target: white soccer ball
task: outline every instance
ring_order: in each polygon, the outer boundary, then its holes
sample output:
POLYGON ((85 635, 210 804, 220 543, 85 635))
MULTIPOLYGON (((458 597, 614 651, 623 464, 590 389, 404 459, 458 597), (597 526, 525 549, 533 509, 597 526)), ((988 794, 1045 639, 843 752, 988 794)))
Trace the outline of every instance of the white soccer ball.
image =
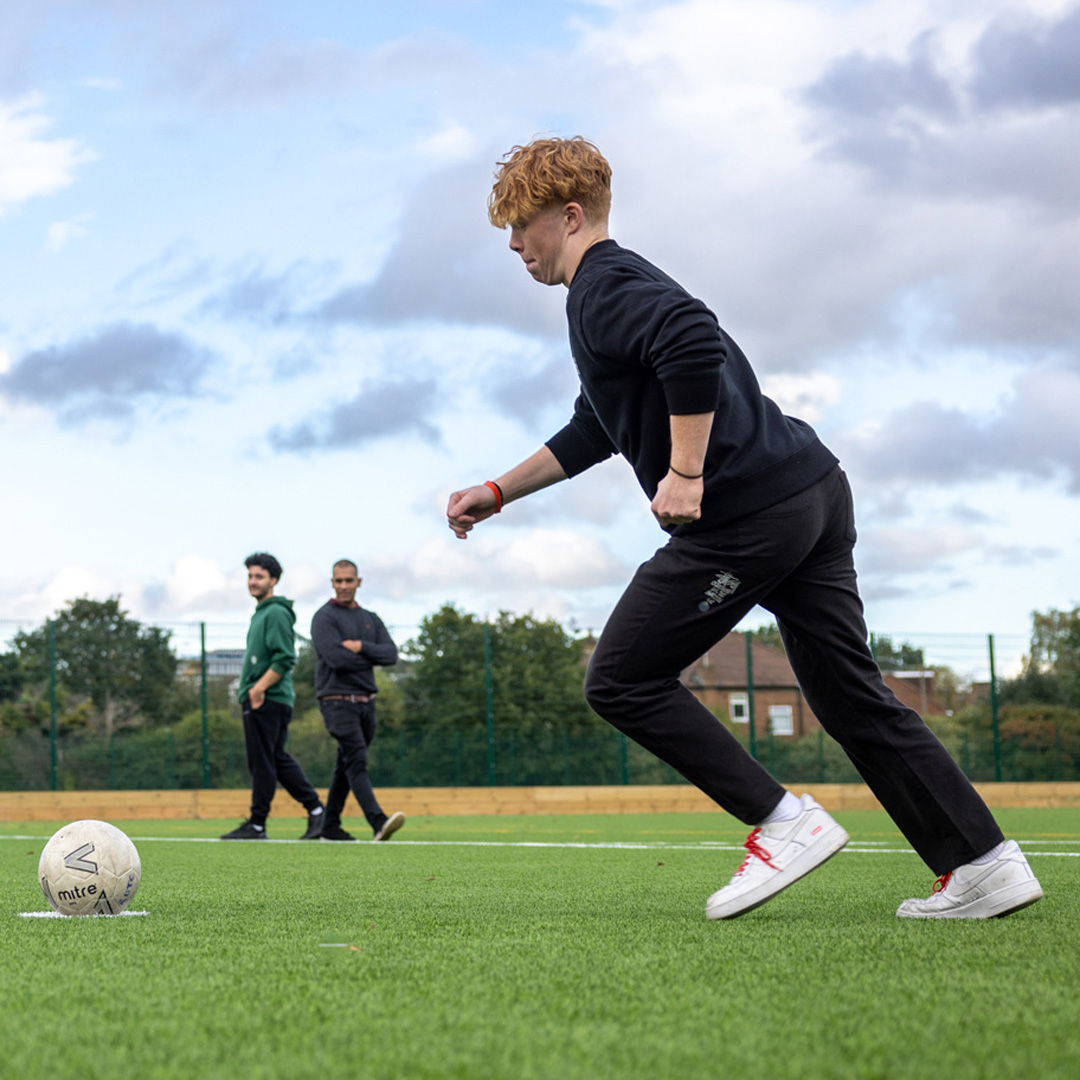
POLYGON ((38 871, 39 880, 45 897, 54 909, 64 915, 115 915, 123 911, 132 901, 141 879, 141 862, 134 844, 123 831, 104 821, 88 819, 73 822, 63 827, 51 837, 41 854, 38 871))

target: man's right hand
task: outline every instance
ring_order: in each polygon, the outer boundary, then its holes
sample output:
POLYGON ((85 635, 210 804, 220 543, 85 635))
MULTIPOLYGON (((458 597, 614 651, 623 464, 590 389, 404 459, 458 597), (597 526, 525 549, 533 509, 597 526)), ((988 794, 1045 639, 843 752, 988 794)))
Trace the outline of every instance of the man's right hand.
POLYGON ((448 525, 458 538, 465 539, 475 524, 492 516, 496 511, 496 498, 494 493, 488 486, 481 484, 453 493, 449 498, 447 510, 448 525))

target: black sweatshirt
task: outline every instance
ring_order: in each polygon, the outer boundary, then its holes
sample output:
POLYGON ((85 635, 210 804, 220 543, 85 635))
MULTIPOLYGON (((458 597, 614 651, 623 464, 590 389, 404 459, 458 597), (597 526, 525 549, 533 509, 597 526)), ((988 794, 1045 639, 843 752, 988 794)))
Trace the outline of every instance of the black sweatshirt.
POLYGON ((763 395, 747 359, 708 308, 655 266, 612 240, 605 240, 586 250, 568 289, 567 305, 570 345, 582 387, 573 418, 546 444, 570 477, 619 452, 628 460, 650 501, 670 466, 670 416, 716 412, 704 465, 704 491, 701 520, 669 529, 675 535, 699 534, 774 504, 810 486, 836 466, 837 460, 805 422, 784 415, 776 404, 763 395))
POLYGON ((316 612, 311 625, 312 639, 317 657, 315 684, 317 698, 329 694, 375 694, 377 689, 372 665, 394 665, 398 658, 397 648, 381 620, 376 614, 359 606, 346 608, 331 600, 316 612), (354 653, 340 643, 345 640, 359 640, 363 642, 361 653, 354 653))

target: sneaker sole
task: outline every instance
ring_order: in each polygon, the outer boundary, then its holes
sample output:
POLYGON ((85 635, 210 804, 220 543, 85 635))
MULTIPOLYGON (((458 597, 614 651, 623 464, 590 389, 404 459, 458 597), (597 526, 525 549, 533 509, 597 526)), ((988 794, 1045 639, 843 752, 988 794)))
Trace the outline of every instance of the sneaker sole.
POLYGON ((396 812, 385 823, 379 836, 372 841, 375 842, 385 842, 405 824, 405 818, 404 814, 400 812, 396 812))
POLYGON ((838 825, 817 840, 813 847, 807 849, 786 869, 754 892, 748 894, 737 910, 731 910, 729 905, 706 905, 706 918, 716 921, 736 918, 761 906, 839 853, 849 841, 849 836, 843 828, 838 825))
POLYGON ((923 912, 898 910, 897 916, 901 918, 932 919, 979 919, 1002 918, 1028 907, 1043 898, 1043 892, 1037 881, 1025 881, 996 891, 990 895, 980 897, 965 905, 944 912, 923 912))

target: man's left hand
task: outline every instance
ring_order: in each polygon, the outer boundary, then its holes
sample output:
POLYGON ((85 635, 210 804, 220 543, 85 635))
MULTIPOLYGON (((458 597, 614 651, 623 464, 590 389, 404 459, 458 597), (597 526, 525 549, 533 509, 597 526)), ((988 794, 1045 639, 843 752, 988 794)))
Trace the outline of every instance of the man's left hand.
POLYGON ((351 640, 342 640, 342 646, 354 653, 359 654, 362 649, 362 640, 349 639, 351 640))

